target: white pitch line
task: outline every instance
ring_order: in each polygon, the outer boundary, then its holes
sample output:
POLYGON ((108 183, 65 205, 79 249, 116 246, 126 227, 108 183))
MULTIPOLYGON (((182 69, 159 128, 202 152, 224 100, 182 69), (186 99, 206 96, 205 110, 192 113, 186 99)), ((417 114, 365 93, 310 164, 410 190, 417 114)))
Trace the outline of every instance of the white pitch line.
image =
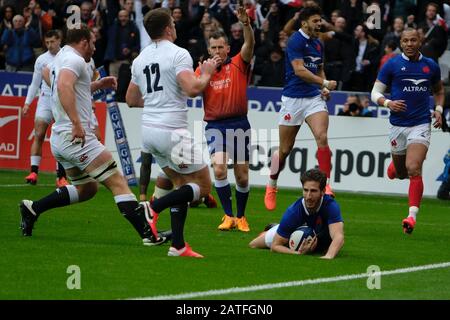
POLYGON ((27 184, 23 183, 25 184, 0 184, 0 188, 2 187, 6 188, 19 187, 43 187, 56 186, 53 184, 41 184, 30 186, 32 185, 27 184))
POLYGON ((180 294, 154 296, 148 297, 132 298, 129 300, 167 300, 188 299, 236 293, 250 292, 274 289, 309 285, 335 282, 352 280, 366 278, 369 276, 388 275, 408 273, 427 270, 445 268, 450 267, 450 262, 442 262, 444 263, 432 264, 406 268, 396 269, 388 271, 382 271, 378 273, 372 273, 369 275, 368 273, 354 274, 333 277, 312 279, 277 283, 250 286, 246 287, 238 287, 197 292, 193 292, 180 294))

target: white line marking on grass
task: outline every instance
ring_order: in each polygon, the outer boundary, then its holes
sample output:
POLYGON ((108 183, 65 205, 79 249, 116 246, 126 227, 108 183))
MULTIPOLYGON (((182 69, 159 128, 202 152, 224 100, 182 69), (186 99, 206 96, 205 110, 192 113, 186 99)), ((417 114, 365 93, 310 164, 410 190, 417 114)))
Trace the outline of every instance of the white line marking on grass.
MULTIPOLYGON (((292 287, 318 284, 352 280, 366 278, 369 276, 368 272, 359 274, 344 275, 335 277, 322 278, 294 281, 268 284, 243 287, 238 287, 197 292, 184 293, 180 294, 154 296, 148 297, 132 298, 129 300, 167 300, 188 299, 236 293, 250 292, 292 287)), ((442 263, 434 264, 398 269, 370 274, 371 277, 415 272, 434 269, 446 268, 450 267, 450 262, 444 262, 442 263)))
POLYGON ((1 184, 0 187, 8 188, 17 187, 45 187, 56 186, 53 184, 44 184, 32 185, 32 186, 29 184, 1 184))

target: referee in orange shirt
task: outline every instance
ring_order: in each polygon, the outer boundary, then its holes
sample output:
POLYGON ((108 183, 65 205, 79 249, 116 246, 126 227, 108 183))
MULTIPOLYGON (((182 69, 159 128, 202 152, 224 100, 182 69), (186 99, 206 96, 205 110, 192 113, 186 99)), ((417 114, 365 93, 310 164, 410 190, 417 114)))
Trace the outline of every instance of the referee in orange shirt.
MULTIPOLYGON (((230 48, 227 37, 223 32, 215 32, 210 36, 208 49, 210 56, 217 61, 219 66, 203 93, 203 101, 205 113, 204 119, 207 123, 205 133, 213 165, 215 180, 215 187, 225 213, 221 223, 217 229, 224 230, 230 230, 236 228, 241 231, 246 232, 250 231, 245 215, 245 210, 249 193, 248 171, 249 167, 250 125, 247 118, 248 105, 246 90, 250 74, 250 64, 253 54, 255 40, 249 17, 244 7, 241 5, 237 8, 236 15, 239 21, 243 25, 244 37, 244 43, 239 53, 233 57, 229 57, 230 48), (230 157, 233 161, 236 184, 236 219, 233 214, 231 188, 227 178, 227 164, 230 157)), ((198 67, 195 73, 200 74, 200 70, 198 67)))

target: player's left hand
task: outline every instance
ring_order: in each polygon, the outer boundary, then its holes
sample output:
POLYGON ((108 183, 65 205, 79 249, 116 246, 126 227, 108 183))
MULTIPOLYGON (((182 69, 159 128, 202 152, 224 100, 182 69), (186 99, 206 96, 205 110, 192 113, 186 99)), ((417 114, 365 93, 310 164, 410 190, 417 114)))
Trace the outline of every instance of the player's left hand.
POLYGON ((437 111, 434 111, 432 115, 433 118, 435 118, 435 122, 433 124, 434 128, 441 128, 442 126, 443 118, 441 113, 437 111))
POLYGON ((321 93, 321 97, 324 101, 328 101, 329 100, 331 96, 330 94, 330 90, 329 90, 326 88, 322 88, 321 93))
POLYGON ((333 258, 326 255, 325 256, 321 256, 320 258, 326 260, 332 260, 333 258))
POLYGON ((117 78, 113 76, 107 76, 109 77, 105 77, 100 80, 101 84, 101 89, 111 89, 116 90, 117 88, 117 78))
POLYGON ((315 237, 311 237, 302 242, 298 251, 300 255, 301 254, 307 254, 314 251, 316 249, 317 245, 317 236, 313 236, 315 237))

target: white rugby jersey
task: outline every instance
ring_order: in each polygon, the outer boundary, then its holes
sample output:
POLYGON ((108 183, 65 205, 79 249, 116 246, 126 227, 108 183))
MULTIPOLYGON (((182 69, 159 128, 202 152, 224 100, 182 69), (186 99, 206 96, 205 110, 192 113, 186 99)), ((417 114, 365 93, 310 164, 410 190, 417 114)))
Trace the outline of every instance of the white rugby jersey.
POLYGON ((146 47, 133 62, 132 67, 132 76, 131 81, 138 86, 142 94, 144 101, 144 107, 142 115, 142 124, 145 126, 155 126, 165 128, 187 128, 187 97, 178 83, 176 78, 179 73, 186 70, 193 71, 193 62, 191 57, 187 50, 179 47, 167 40, 153 42, 146 47))
POLYGON ((54 59, 56 55, 53 55, 48 51, 39 56, 35 61, 34 70, 32 81, 28 90, 28 91, 25 103, 27 104, 31 104, 39 88, 41 89, 41 95, 51 96, 51 89, 42 78, 42 72, 43 68, 51 64, 54 59))
POLYGON ((90 128, 89 124, 92 115, 91 92, 90 86, 92 74, 90 71, 90 66, 78 52, 72 47, 67 45, 60 50, 52 64, 50 76, 52 87, 52 97, 54 104, 52 107, 52 111, 55 122, 53 125, 52 130, 56 132, 69 131, 72 129, 72 124, 68 116, 63 108, 58 95, 57 86, 58 77, 61 70, 66 69, 72 71, 77 77, 74 88, 75 92, 76 106, 81 123, 84 129, 90 128))

